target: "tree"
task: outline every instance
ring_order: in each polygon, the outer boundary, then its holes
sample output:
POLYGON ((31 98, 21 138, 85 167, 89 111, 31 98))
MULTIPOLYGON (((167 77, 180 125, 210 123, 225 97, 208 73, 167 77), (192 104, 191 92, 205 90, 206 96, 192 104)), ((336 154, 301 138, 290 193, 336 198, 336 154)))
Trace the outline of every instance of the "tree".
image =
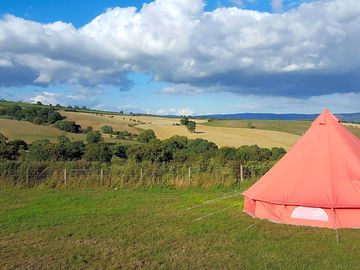
POLYGON ((271 155, 270 160, 276 161, 277 160, 278 160, 286 154, 286 152, 283 148, 273 147, 271 150, 271 155))
POLYGON ((37 101, 36 103, 37 105, 41 105, 43 104, 39 101, 37 101))
POLYGON ((122 144, 118 144, 114 146, 113 150, 113 154, 118 157, 121 158, 126 159, 127 157, 127 151, 129 147, 128 145, 122 144))
POLYGON ((150 130, 145 130, 138 135, 138 141, 144 143, 148 143, 152 140, 156 138, 156 136, 153 130, 149 129, 150 130))
POLYGON ((60 113, 56 112, 52 112, 50 113, 49 113, 47 122, 50 124, 53 124, 58 121, 62 119, 62 115, 61 117, 60 113))
POLYGON ((187 125, 189 122, 189 118, 185 116, 182 116, 180 120, 180 124, 183 125, 187 125))
POLYGON ((68 121, 60 120, 56 122, 55 122, 54 126, 59 129, 67 132, 78 133, 80 132, 81 126, 76 124, 74 121, 68 121))
POLYGON ((194 133, 196 129, 196 123, 193 121, 189 121, 187 125, 186 124, 187 129, 191 132, 189 133, 194 133))
POLYGON ((101 129, 102 132, 108 134, 113 134, 113 128, 111 126, 105 125, 106 126, 102 126, 101 129))
POLYGON ((98 143, 92 143, 87 145, 86 148, 83 158, 88 161, 92 161, 107 162, 111 161, 112 155, 111 151, 107 144, 106 144, 102 142, 98 143))
POLYGON ((252 129, 256 127, 251 123, 253 122, 248 122, 247 125, 247 127, 252 129))
POLYGON ((39 140, 37 141, 36 141, 30 146, 29 151, 27 154, 27 159, 31 161, 40 161, 55 160, 57 155, 56 156, 55 151, 54 144, 50 143, 49 140, 39 140))
POLYGON ((8 139, 8 138, 1 133, 0 134, 0 144, 5 143, 7 143, 8 139))
POLYGON ((89 144, 94 143, 99 143, 103 141, 103 139, 101 133, 98 131, 91 131, 87 133, 86 137, 87 141, 89 144))

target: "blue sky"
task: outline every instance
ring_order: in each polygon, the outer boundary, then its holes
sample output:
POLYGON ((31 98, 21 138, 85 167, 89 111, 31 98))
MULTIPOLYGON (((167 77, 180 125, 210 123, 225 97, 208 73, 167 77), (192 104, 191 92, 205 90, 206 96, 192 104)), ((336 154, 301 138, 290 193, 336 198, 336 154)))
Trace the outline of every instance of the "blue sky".
POLYGON ((327 107, 336 112, 349 112, 360 111, 359 47, 360 3, 354 0, 313 1, 273 0, 213 0, 205 2, 198 0, 125 1, 121 0, 64 1, 56 0, 3 0, 0 7, 0 98, 69 105, 85 105, 93 108, 131 112, 162 114, 197 114, 255 112, 282 112, 316 113, 327 107))

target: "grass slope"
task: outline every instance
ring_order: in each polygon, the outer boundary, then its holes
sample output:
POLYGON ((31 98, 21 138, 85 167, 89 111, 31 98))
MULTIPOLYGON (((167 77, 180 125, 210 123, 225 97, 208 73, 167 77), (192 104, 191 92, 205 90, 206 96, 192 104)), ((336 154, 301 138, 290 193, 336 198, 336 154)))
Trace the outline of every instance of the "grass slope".
MULTIPOLYGON (((0 132, 4 135, 10 140, 21 139, 29 143, 33 142, 40 139, 47 139, 53 142, 57 141, 57 137, 64 134, 68 137, 73 140, 81 140, 86 141, 86 134, 78 134, 66 132, 63 131, 51 126, 41 125, 36 125, 25 121, 21 121, 4 119, 0 119, 0 132)), ((129 144, 138 143, 135 141, 121 140, 112 138, 108 135, 104 135, 104 140, 107 142, 119 142, 129 144)))
POLYGON ((56 141, 57 137, 65 133, 69 138, 79 140, 85 140, 86 136, 84 134, 80 134, 68 133, 55 128, 50 126, 40 125, 36 125, 25 121, 21 121, 4 119, 0 119, 0 133, 1 133, 11 140, 18 139, 22 139, 29 143, 39 139, 48 139, 51 141, 56 141))
POLYGON ((360 269, 358 254, 360 246, 360 235, 358 230, 348 229, 339 230, 340 244, 336 242, 334 230, 274 224, 263 220, 259 221, 250 217, 242 212, 242 198, 238 196, 188 211, 186 208, 222 195, 229 190, 215 189, 211 190, 195 189, 185 189, 177 190, 156 188, 145 190, 25 190, 0 190, 0 269, 136 269, 140 268, 153 269, 360 269), (197 218, 240 202, 240 204, 198 221, 193 221, 197 218))

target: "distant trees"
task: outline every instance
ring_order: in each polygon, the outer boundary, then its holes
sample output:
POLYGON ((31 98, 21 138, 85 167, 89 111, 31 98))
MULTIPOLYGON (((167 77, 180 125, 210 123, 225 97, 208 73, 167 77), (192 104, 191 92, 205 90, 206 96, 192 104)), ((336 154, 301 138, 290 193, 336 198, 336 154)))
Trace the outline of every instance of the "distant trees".
POLYGON ((196 129, 196 122, 194 121, 189 121, 187 125, 186 126, 188 130, 190 133, 194 133, 196 129))
POLYGON ((190 121, 188 117, 186 116, 182 116, 180 120, 180 124, 183 125, 185 125, 190 133, 194 133, 196 129, 196 122, 194 121, 190 121))
POLYGON ((251 123, 253 122, 248 122, 247 125, 247 127, 251 129, 255 128, 255 126, 251 123))
POLYGON ((180 120, 180 124, 182 125, 186 125, 185 126, 189 123, 189 118, 186 116, 182 116, 180 120))
POLYGON ((81 129, 81 126, 76 124, 74 121, 70 121, 60 120, 56 122, 54 126, 59 129, 67 132, 76 133, 80 133, 81 129))
POLYGON ((22 107, 18 105, 11 105, 11 106, 0 108, 0 117, 3 118, 18 120, 22 120, 34 123, 35 124, 52 124, 58 121, 63 119, 59 112, 55 111, 54 107, 38 107, 34 106, 28 107, 22 107))

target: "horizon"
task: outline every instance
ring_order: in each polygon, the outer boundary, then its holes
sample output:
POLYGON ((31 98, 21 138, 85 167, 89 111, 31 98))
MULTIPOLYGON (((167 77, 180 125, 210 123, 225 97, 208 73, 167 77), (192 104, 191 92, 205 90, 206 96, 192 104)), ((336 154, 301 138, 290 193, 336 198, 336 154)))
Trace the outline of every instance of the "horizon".
POLYGON ((0 10, 0 98, 13 101, 34 102, 39 101, 45 104, 80 105, 99 110, 132 112, 157 115, 198 115, 256 113, 293 114, 318 114, 327 106, 334 114, 359 112, 360 102, 359 40, 360 3, 354 0, 307 1, 299 0, 274 0, 270 1, 244 0, 171 0, 141 1, 95 0, 91 6, 84 0, 73 2, 66 1, 14 1, 6 0, 0 10))

